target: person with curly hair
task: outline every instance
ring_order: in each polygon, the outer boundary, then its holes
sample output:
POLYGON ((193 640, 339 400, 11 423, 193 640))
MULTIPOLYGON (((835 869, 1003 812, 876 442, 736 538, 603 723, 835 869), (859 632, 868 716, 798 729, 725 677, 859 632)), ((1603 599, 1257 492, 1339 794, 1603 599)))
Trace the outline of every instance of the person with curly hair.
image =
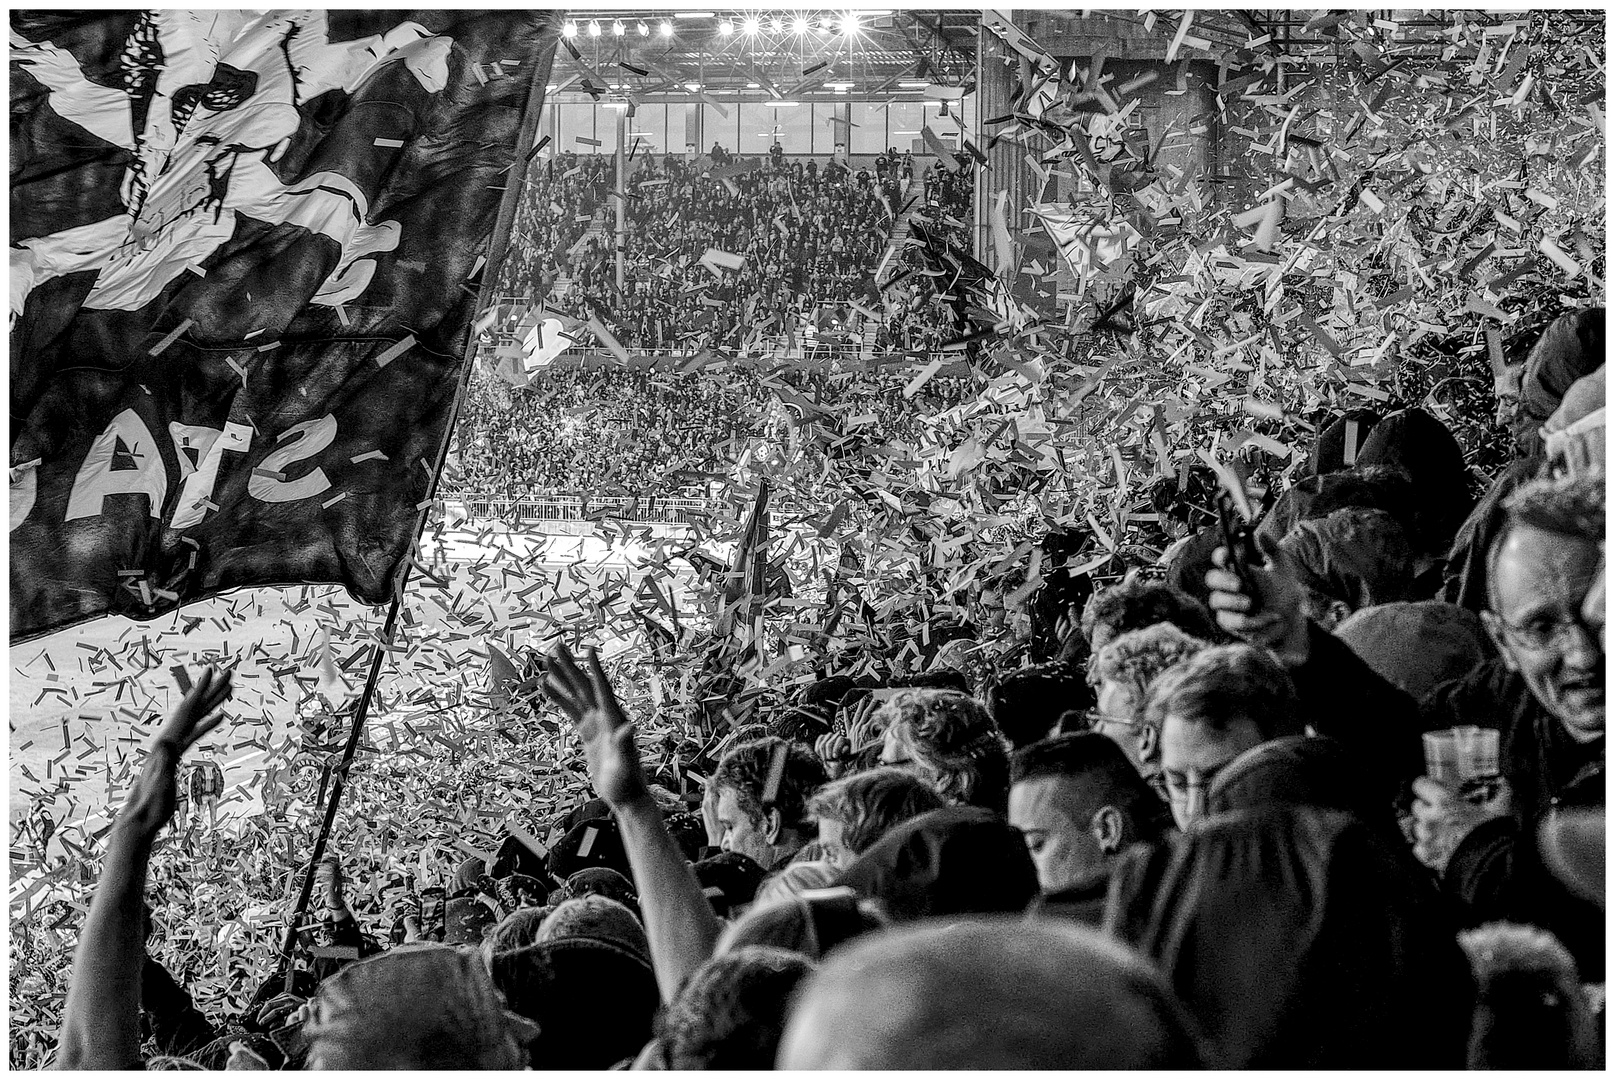
POLYGON ((1121 634, 1168 622, 1188 635, 1208 641, 1224 640, 1224 635, 1218 628, 1211 611, 1200 601, 1163 581, 1141 577, 1134 574, 1109 587, 1094 593, 1082 611, 1080 628, 1093 653, 1097 653, 1121 634))
POLYGON ((909 689, 895 692, 876 711, 875 719, 885 730, 880 763, 905 768, 929 783, 946 802, 984 807, 1003 814, 1008 806, 1008 744, 984 706, 973 698, 953 690, 909 689))
POLYGON ((1144 707, 1151 685, 1162 674, 1208 647, 1211 643, 1183 632, 1172 623, 1164 622, 1119 635, 1094 656, 1086 678, 1096 692, 1097 708, 1091 715, 1090 729, 1115 741, 1144 779, 1154 785, 1159 781, 1159 729, 1145 722, 1144 707))

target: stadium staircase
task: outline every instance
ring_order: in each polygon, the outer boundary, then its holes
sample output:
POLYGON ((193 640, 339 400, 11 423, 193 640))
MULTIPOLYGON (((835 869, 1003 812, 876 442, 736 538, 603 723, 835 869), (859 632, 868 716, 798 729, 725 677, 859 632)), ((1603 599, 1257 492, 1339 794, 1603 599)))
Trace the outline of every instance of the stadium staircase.
MULTIPOLYGON (((917 179, 910 179, 899 192, 898 205, 892 209, 901 211, 893 224, 886 248, 877 264, 877 268, 885 268, 882 278, 891 277, 891 266, 896 260, 898 251, 910 236, 909 224, 919 205, 917 201, 906 209, 902 209, 908 202, 912 193, 922 182, 917 179)), ((866 321, 862 331, 860 358, 866 361, 873 359, 876 338, 879 330, 879 325, 872 325, 866 321)))

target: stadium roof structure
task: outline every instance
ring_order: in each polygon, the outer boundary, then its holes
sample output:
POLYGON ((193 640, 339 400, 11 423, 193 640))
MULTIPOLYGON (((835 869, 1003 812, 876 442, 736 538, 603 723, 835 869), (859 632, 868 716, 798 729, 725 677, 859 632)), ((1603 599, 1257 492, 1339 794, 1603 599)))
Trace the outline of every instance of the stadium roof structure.
MULTIPOLYGON (((937 86, 968 91, 975 85, 981 10, 859 9, 580 9, 568 11, 562 49, 557 52, 549 94, 559 101, 704 101, 721 104, 742 101, 897 101, 926 99, 937 86)), ((1176 54, 1184 60, 1247 49, 1253 60, 1286 55, 1327 61, 1331 26, 1341 13, 1287 9, 1174 11, 1017 9, 1014 22, 1055 56, 1087 56, 1102 51, 1111 59, 1164 59, 1174 36, 1189 47, 1176 54)), ((1408 59, 1437 59, 1446 45, 1455 12, 1429 9, 1387 10, 1375 22, 1392 43, 1387 55, 1408 59)), ((1488 24, 1507 20, 1505 15, 1463 12, 1464 19, 1488 24)), ((1596 29, 1598 12, 1588 11, 1588 26, 1596 29)))
POLYGON ((750 101, 922 100, 928 87, 971 88, 975 80, 979 12, 974 10, 923 11, 869 8, 788 11, 731 9, 649 10, 570 9, 550 80, 552 100, 613 101, 750 101))

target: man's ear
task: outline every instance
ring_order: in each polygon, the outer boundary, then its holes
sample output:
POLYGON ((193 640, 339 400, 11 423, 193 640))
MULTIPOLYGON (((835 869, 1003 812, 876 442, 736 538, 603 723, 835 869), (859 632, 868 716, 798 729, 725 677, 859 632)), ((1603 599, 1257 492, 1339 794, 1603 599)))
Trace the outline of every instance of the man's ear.
POLYGON ((778 809, 770 807, 763 812, 763 830, 765 841, 771 845, 779 844, 783 828, 783 819, 778 809))
POLYGON ((1090 828, 1104 854, 1113 854, 1121 849, 1124 831, 1124 820, 1120 811, 1115 806, 1107 805, 1100 808, 1090 823, 1090 828))
POLYGON ((1140 761, 1149 761, 1155 752, 1159 736, 1157 729, 1153 725, 1141 724, 1137 729, 1137 743, 1140 761))
POLYGON ((1500 620, 1492 611, 1483 609, 1479 614, 1488 635, 1509 671, 1517 671, 1518 667, 1512 655, 1500 620))

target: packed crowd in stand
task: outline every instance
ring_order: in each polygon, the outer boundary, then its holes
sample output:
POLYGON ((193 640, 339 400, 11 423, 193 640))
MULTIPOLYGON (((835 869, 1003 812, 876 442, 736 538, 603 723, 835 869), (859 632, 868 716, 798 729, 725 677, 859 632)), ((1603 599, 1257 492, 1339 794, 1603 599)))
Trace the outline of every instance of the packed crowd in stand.
POLYGON ((486 375, 473 377, 466 409, 468 422, 458 431, 452 477, 455 488, 508 495, 539 493, 586 494, 621 490, 636 494, 671 494, 679 485, 677 474, 714 468, 726 444, 760 428, 737 392, 706 381, 622 370, 590 372, 561 371, 514 392, 486 375))
POLYGON ((566 267, 570 277, 567 288, 550 306, 577 319, 597 318, 625 348, 662 353, 693 349, 693 342, 734 348, 761 336, 797 343, 829 327, 847 324, 849 302, 872 302, 873 271, 890 235, 900 188, 895 169, 882 168, 878 183, 864 167, 855 173, 840 161, 786 160, 781 155, 737 161, 704 157, 692 163, 671 154, 635 163, 629 182, 626 288, 617 291, 613 241, 609 233, 584 245, 566 267), (703 260, 710 248, 744 260, 738 269, 703 260))
POLYGON ((587 232, 598 211, 607 203, 614 172, 610 157, 567 153, 545 161, 530 172, 523 200, 518 206, 503 270, 510 288, 535 297, 545 296, 558 277, 567 273, 573 266, 572 250, 587 232))
MULTIPOLYGON (((742 455, 741 450, 762 440, 782 450, 792 441, 793 420, 758 370, 728 371, 722 381, 673 372, 645 372, 607 367, 586 372, 567 369, 541 373, 525 386, 514 390, 487 373, 473 374, 447 477, 450 489, 515 496, 527 494, 588 494, 670 495, 689 487, 688 474, 709 472, 742 455)), ((915 406, 947 408, 964 400, 964 379, 941 377, 929 381, 918 402, 902 396, 907 375, 798 371, 776 374, 773 380, 819 405, 859 409, 870 421, 844 436, 863 444, 916 439, 915 406)), ((825 449, 835 452, 835 439, 825 449)))
POLYGON ((541 661, 527 705, 568 726, 582 745, 591 793, 555 810, 546 836, 514 830, 441 883, 373 879, 362 861, 333 852, 319 868, 315 918, 299 930, 290 967, 261 982, 240 1015, 207 1015, 145 949, 147 863, 175 808, 179 765, 231 695, 231 675, 206 669, 158 732, 110 833, 95 894, 78 939, 56 1064, 86 1069, 181 1063, 259 1068, 1034 1068, 1587 1068, 1603 1066, 1604 623, 1603 309, 1584 308, 1553 321, 1529 353, 1511 412, 1515 459, 1494 477, 1474 477, 1449 429, 1422 409, 1341 412, 1319 428, 1304 477, 1259 499, 1256 527, 1199 523, 1157 562, 1097 590, 1078 577, 1044 579, 1034 592, 1025 562, 977 582, 971 619, 930 637, 928 672, 900 682, 821 673, 756 722, 645 746, 597 657, 558 646, 541 661))

